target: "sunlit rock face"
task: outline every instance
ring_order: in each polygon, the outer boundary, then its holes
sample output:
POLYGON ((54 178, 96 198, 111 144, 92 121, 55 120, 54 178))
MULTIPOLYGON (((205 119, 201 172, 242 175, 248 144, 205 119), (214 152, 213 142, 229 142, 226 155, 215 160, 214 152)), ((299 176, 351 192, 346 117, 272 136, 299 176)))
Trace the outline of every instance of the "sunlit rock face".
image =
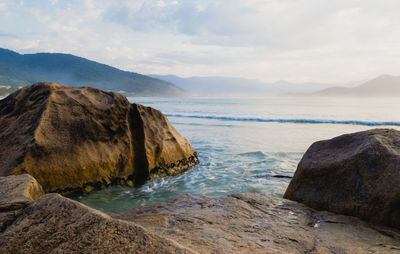
POLYGON ((0 176, 29 173, 41 184, 45 192, 54 192, 69 193, 79 191, 88 191, 115 183, 126 183, 131 185, 141 183, 153 175, 166 175, 180 173, 198 162, 196 152, 188 141, 179 134, 164 115, 155 109, 136 104, 130 104, 123 95, 88 87, 69 87, 53 83, 38 83, 22 89, 0 101, 0 176))
POLYGON ((284 196, 286 198, 303 203, 314 208, 358 217, 375 223, 382 224, 400 229, 400 132, 392 129, 374 129, 372 130, 344 135, 328 140, 316 142, 307 151, 300 162, 293 178, 284 196))

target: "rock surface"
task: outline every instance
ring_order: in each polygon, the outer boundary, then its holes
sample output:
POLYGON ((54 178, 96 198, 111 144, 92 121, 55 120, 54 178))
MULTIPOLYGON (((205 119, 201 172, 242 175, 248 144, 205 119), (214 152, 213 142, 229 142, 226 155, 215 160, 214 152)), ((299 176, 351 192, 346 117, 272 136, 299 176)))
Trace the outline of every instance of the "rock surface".
POLYGON ((307 151, 300 162, 293 178, 283 197, 303 203, 319 210, 325 210, 358 217, 376 223, 400 229, 400 132, 392 129, 374 129, 372 130, 344 135, 328 140, 316 142, 307 151))
POLYGON ((356 218, 337 215, 327 212, 319 212, 293 201, 251 193, 247 193, 215 198, 203 196, 182 195, 161 203, 137 208, 113 215, 112 217, 125 220, 132 221, 166 238, 173 239, 180 244, 200 253, 325 253, 400 253, 400 234, 390 229, 371 227, 356 218))
POLYGON ((22 209, 6 213, 0 213, 0 222, 7 218, 8 223, 0 228, 0 253, 193 253, 193 252, 173 241, 157 235, 132 222, 123 221, 111 218, 107 215, 92 209, 82 204, 56 194, 47 194, 32 202, 22 209))
POLYGON ((31 176, 27 174, 22 175, 5 177, 0 177, 0 212, 18 209, 24 207, 28 203, 35 200, 44 194, 42 188, 35 179, 31 176))
POLYGON ((173 175, 181 172, 188 168, 188 165, 194 165, 198 163, 198 158, 191 144, 178 133, 168 120, 161 112, 150 107, 145 107, 138 104, 132 104, 133 111, 135 112, 134 122, 139 123, 140 127, 136 133, 136 138, 134 141, 137 147, 143 147, 136 157, 136 168, 146 168, 145 174, 151 176, 160 176, 173 175))
MULTIPOLYGON (((6 211, 0 211, 0 253, 286 253, 400 253, 400 233, 392 229, 380 227, 372 227, 356 218, 337 215, 327 212, 318 212, 299 203, 279 198, 250 193, 246 193, 223 197, 214 198, 202 196, 182 195, 158 204, 138 208, 110 216, 57 194, 49 194, 41 196, 35 201, 27 201, 24 206, 14 206, 6 211)), ((32 177, 26 175, 5 177, 16 183, 16 178, 25 185, 32 182, 32 177)), ((25 193, 26 189, 18 187, 13 191, 18 197, 25 193)), ((1 184, 0 193, 5 193, 9 185, 1 184)), ((11 194, 4 199, 16 200, 11 194)))
POLYGON ((22 89, 0 101, 0 171, 0 176, 15 175, 27 173, 36 178, 46 192, 60 192, 65 193, 83 190, 87 191, 114 183, 141 183, 153 175, 178 173, 198 163, 196 152, 187 140, 178 133, 163 114, 154 109, 135 104, 130 104, 123 95, 86 87, 69 87, 52 83, 39 83, 22 89))

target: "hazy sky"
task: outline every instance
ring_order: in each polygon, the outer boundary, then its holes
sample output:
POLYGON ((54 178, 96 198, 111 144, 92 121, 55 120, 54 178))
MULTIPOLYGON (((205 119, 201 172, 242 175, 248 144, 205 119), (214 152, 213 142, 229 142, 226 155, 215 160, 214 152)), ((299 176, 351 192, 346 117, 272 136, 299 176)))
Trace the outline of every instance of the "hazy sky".
POLYGON ((0 0, 0 47, 8 48, 23 53, 48 52, 61 52, 70 53, 139 73, 172 74, 183 76, 225 76, 255 78, 266 81, 284 80, 295 81, 342 82, 366 79, 382 74, 400 75, 400 0, 394 0, 220 0, 113 0, 36 0, 24 1, 0 0))

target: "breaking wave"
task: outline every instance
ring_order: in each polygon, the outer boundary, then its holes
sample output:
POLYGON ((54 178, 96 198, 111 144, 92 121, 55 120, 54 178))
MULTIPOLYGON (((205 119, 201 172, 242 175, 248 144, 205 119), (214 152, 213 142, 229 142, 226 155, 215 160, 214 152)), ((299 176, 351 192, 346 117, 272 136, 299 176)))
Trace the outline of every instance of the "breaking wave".
POLYGON ((296 119, 274 118, 269 118, 247 117, 240 117, 224 116, 202 115, 178 114, 170 114, 166 113, 165 115, 168 117, 191 118, 204 119, 210 119, 230 121, 256 122, 263 122, 286 123, 309 124, 343 124, 352 125, 375 126, 400 126, 400 122, 390 121, 374 121, 352 120, 340 120, 318 119, 296 119))

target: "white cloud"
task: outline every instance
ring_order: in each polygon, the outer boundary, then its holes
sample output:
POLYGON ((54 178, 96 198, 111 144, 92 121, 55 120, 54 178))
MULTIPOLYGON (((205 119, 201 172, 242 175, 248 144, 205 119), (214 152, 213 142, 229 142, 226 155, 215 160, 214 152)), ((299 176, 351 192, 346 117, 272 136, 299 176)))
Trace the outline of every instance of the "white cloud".
POLYGON ((28 51, 59 51, 72 53, 134 71, 145 73, 167 73, 188 76, 210 75, 241 76, 266 80, 287 79, 305 81, 343 81, 367 78, 384 73, 399 74, 400 52, 400 0, 384 0, 378 4, 372 0, 357 1, 353 0, 322 1, 318 0, 224 0, 218 1, 204 0, 200 1, 190 0, 113 0, 84 0, 50 0, 48 4, 27 2, 19 9, 7 6, 5 1, 0 0, 0 10, 8 7, 7 18, 0 19, 3 25, 1 34, 16 34, 21 42, 14 44, 10 43, 13 38, 0 36, 0 45, 13 45, 12 49, 28 51))
POLYGON ((166 6, 166 3, 162 0, 158 0, 157 2, 157 6, 161 8, 166 6))
POLYGON ((8 6, 7 1, 1 0, 0 1, 0 12, 5 11, 6 11, 8 6))
POLYGON ((5 46, 11 48, 17 48, 21 50, 26 50, 33 49, 37 48, 40 44, 40 40, 32 40, 32 41, 16 39, 10 39, 12 40, 8 40, 6 44, 5 42, 5 46))

